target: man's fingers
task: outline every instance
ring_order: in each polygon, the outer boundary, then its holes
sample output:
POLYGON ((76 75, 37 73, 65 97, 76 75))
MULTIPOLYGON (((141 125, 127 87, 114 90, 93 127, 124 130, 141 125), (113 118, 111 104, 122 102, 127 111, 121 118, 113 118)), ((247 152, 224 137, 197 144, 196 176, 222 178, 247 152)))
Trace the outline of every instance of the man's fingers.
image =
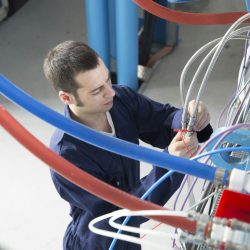
POLYGON ((206 113, 204 113, 203 116, 200 116, 199 119, 198 118, 195 124, 194 128, 196 131, 200 131, 202 130, 209 124, 210 120, 210 116, 208 112, 206 113))
POLYGON ((172 142, 175 142, 182 141, 182 133, 183 132, 179 131, 172 140, 172 142))

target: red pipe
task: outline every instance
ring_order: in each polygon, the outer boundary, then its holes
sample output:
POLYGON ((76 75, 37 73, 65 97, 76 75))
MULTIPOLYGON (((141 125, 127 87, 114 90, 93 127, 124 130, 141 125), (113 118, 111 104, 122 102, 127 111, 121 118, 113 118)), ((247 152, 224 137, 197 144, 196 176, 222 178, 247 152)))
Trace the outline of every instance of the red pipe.
MULTIPOLYGON (((239 12, 217 13, 194 13, 177 11, 166 7, 159 4, 152 0, 133 0, 135 3, 143 9, 152 14, 165 20, 180 24, 199 25, 212 25, 225 24, 229 24, 234 22, 242 16, 248 12, 239 12)), ((249 22, 249 20, 248 20, 244 22, 249 22)))
MULTIPOLYGON (((36 138, 18 122, 11 115, 1 104, 0 106, 0 124, 18 141, 31 152, 48 165, 55 171, 70 181, 89 192, 101 198, 122 208, 125 208, 131 210, 152 210, 159 209, 164 210, 165 208, 149 202, 141 200, 104 182, 96 178, 84 171, 78 168, 60 156, 54 153, 36 138)), ((166 224, 186 230, 192 233, 196 233, 196 222, 179 216, 151 216, 148 218, 154 219, 166 224)))

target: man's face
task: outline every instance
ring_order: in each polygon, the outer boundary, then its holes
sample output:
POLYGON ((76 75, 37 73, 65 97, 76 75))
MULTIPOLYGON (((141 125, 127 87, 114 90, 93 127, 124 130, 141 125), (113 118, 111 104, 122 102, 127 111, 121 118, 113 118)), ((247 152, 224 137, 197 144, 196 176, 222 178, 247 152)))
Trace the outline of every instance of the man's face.
POLYGON ((75 98, 77 103, 75 105, 81 108, 83 112, 88 113, 96 113, 105 112, 111 109, 113 104, 113 97, 115 96, 115 92, 112 88, 112 85, 109 72, 105 65, 101 59, 99 59, 99 63, 96 68, 76 75, 75 79, 79 87, 76 92, 75 98))

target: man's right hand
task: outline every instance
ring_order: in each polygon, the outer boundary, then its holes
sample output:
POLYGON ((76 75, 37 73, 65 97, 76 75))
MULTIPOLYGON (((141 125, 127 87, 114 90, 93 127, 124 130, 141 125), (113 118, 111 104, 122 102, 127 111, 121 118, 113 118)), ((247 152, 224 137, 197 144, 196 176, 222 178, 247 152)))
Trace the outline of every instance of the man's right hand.
POLYGON ((169 154, 181 157, 190 158, 196 154, 199 148, 198 140, 197 138, 197 134, 195 133, 188 137, 183 136, 183 134, 182 132, 178 132, 171 142, 169 146, 168 145, 168 150, 169 154))

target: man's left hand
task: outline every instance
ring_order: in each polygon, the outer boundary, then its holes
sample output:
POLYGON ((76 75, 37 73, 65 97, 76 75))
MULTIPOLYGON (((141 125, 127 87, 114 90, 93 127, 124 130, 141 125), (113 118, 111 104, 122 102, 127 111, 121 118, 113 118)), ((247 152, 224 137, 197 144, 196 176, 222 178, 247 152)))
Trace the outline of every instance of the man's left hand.
MULTIPOLYGON (((202 130, 209 124, 210 120, 210 115, 207 108, 204 103, 200 101, 198 107, 198 109, 196 115, 196 120, 193 128, 195 132, 196 131, 200 131, 202 130)), ((188 112, 190 116, 191 116, 194 110, 195 104, 195 100, 193 100, 189 102, 188 107, 188 112)))

